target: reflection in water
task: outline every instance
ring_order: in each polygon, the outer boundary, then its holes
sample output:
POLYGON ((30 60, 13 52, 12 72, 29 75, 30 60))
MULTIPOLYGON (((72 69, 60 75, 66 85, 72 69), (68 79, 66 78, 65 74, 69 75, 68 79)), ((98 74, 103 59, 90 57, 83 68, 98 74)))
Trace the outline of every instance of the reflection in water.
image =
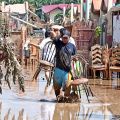
POLYGON ((38 102, 27 102, 25 101, 24 103, 19 101, 20 102, 14 102, 7 101, 5 102, 9 102, 9 103, 7 103, 3 102, 1 112, 2 113, 1 120, 112 120, 112 115, 108 109, 108 106, 110 105, 104 104, 92 104, 74 103, 60 103, 44 102, 46 103, 38 102), (10 103, 11 103, 11 105, 9 104, 10 103))
POLYGON ((90 105, 86 104, 81 104, 81 109, 79 114, 79 118, 81 118, 81 120, 111 120, 112 118, 112 114, 108 109, 109 105, 107 104, 93 103, 95 104, 88 104, 90 105))
MULTIPOLYGON (((108 109, 112 106, 108 104, 104 104, 105 101, 104 100, 102 104, 98 99, 95 99, 91 100, 91 103, 86 103, 86 101, 82 100, 81 99, 81 103, 55 103, 55 95, 44 95, 44 90, 46 83, 47 82, 40 79, 40 80, 36 82, 32 82, 26 78, 31 78, 32 75, 27 72, 26 75, 25 88, 26 92, 23 94, 20 93, 17 84, 13 86, 11 92, 7 87, 7 86, 3 84, 3 92, 2 97, 0 94, 0 120, 112 120, 112 113, 108 109), (43 101, 41 101, 39 100, 43 99, 43 101)), ((99 96, 101 95, 102 97, 101 96, 102 100, 105 93, 105 95, 107 94, 108 96, 107 92, 104 93, 106 85, 105 81, 103 81, 103 85, 105 86, 98 86, 98 83, 95 87, 94 90, 96 93, 100 93, 99 96)), ((44 77, 43 72, 40 76, 40 78, 43 78, 44 77)), ((113 120, 117 120, 114 115, 114 119, 113 120)), ((48 91, 49 92, 51 89, 48 90, 48 91)))
MULTIPOLYGON (((44 88, 43 90, 42 86, 43 88, 45 84, 43 82, 39 83, 41 84, 40 87, 42 87, 38 89, 37 87, 39 87, 35 82, 34 85, 31 81, 28 85, 28 83, 25 83, 26 85, 27 90, 24 96, 20 97, 21 96, 14 96, 14 94, 12 92, 11 95, 9 90, 3 90, 4 97, 2 97, 2 101, 0 103, 0 110, 1 120, 110 120, 112 119, 112 115, 110 111, 108 109, 109 105, 100 103, 100 101, 95 101, 98 103, 92 103, 92 100, 91 103, 85 103, 84 101, 80 103, 56 103, 53 101, 48 97, 47 96, 46 101, 39 101, 39 96, 40 94, 41 98, 45 97, 43 95, 44 88), (30 83, 32 84, 31 86, 30 83), (33 89, 35 90, 32 90, 33 89)), ((15 93, 15 90, 14 91, 15 93)))
POLYGON ((58 120, 58 118, 61 120, 76 120, 77 116, 77 114, 80 110, 80 104, 78 103, 79 104, 75 103, 77 104, 73 103, 71 104, 69 103, 60 103, 56 104, 54 113, 53 118, 53 120, 58 120))

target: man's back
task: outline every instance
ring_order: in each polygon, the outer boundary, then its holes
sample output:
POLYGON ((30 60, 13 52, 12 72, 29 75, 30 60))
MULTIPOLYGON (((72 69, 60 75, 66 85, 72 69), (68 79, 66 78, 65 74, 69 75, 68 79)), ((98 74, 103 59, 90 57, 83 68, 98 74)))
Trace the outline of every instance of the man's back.
POLYGON ((65 44, 60 40, 56 40, 58 41, 54 41, 55 47, 56 45, 56 67, 61 68, 59 69, 64 69, 65 71, 69 71, 70 69, 70 63, 71 56, 75 54, 76 53, 76 49, 74 45, 73 44, 69 42, 66 44, 65 44), (65 67, 65 62, 69 62, 68 64, 69 65, 65 67), (66 61, 63 60, 67 59, 66 60, 66 61), (66 59, 65 57, 66 55, 66 59))

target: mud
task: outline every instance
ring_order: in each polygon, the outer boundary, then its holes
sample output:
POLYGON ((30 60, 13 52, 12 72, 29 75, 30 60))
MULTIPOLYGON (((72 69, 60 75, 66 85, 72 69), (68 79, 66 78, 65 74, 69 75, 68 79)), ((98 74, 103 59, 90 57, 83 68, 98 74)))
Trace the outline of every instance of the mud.
POLYGON ((34 69, 30 67, 26 68, 25 66, 23 71, 25 80, 25 93, 23 93, 18 89, 18 85, 13 85, 11 90, 10 91, 5 82, 2 85, 3 89, 3 93, 0 97, 0 120, 120 120, 120 91, 118 81, 116 83, 116 78, 114 81, 102 80, 103 81, 97 80, 90 80, 89 84, 94 94, 94 97, 90 97, 90 103, 87 102, 86 96, 84 92, 82 92, 82 95, 81 102, 75 103, 57 103, 56 100, 53 89, 51 92, 52 87, 52 83, 49 87, 45 93, 44 89, 46 84, 46 80, 45 79, 43 80, 44 76, 44 72, 41 72, 39 76, 39 80, 35 82, 31 82, 34 69))

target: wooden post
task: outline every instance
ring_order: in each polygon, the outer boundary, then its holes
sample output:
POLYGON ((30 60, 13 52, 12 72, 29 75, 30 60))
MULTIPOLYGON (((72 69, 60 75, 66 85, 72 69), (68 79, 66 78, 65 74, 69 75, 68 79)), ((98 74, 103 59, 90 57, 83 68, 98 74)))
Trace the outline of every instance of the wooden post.
POLYGON ((64 6, 63 11, 63 24, 65 21, 65 16, 66 8, 64 6))
POLYGON ((25 7, 27 15, 27 20, 26 20, 28 23, 28 2, 26 1, 25 3, 25 7))
POLYGON ((89 16, 90 8, 90 1, 88 0, 86 0, 86 7, 87 5, 86 14, 86 20, 89 20, 89 16))
POLYGON ((108 11, 109 11, 111 7, 112 9, 113 4, 113 0, 108 0, 108 11))
POLYGON ((27 36, 27 30, 26 26, 22 26, 21 32, 21 36, 22 44, 21 43, 22 51, 22 57, 21 55, 22 59, 21 62, 23 65, 24 61, 24 58, 23 47, 25 43, 27 36))
POLYGON ((73 3, 71 3, 71 24, 73 21, 73 3))
POLYGON ((80 10, 81 8, 80 13, 80 19, 82 22, 83 16, 83 0, 81 0, 81 5, 80 10))

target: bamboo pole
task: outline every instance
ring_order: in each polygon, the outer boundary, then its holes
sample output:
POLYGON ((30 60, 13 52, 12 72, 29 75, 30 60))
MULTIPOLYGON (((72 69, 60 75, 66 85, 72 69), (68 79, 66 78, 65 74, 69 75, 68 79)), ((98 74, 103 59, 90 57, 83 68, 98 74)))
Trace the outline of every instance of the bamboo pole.
POLYGON ((37 17, 39 16, 35 14, 35 13, 28 9, 28 13, 29 12, 37 17))
POLYGON ((65 21, 65 16, 66 8, 64 6, 63 11, 63 24, 65 21))
POLYGON ((73 3, 71 3, 71 24, 73 21, 73 3))
POLYGON ((28 22, 18 18, 13 16, 9 16, 12 18, 19 21, 24 23, 30 26, 37 28, 40 28, 38 27, 37 26, 32 24, 28 22))
POLYGON ((108 0, 108 11, 109 11, 111 7, 112 9, 113 3, 113 1, 112 0, 108 0))
POLYGON ((80 12, 81 10, 80 15, 80 19, 82 22, 83 16, 83 0, 81 0, 81 5, 80 10, 81 8, 80 12))
POLYGON ((90 0, 86 0, 86 7, 87 5, 86 14, 86 20, 89 20, 89 16, 90 8, 90 0))

